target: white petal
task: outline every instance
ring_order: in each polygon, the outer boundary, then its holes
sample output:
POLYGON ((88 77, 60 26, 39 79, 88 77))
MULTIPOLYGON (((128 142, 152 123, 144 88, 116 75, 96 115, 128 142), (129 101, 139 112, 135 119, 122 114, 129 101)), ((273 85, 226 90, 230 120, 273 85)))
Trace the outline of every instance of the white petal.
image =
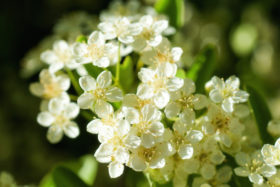
POLYGON ((102 121, 99 119, 95 119, 91 121, 90 121, 87 126, 87 131, 94 134, 98 134, 103 125, 102 121))
POLYGON ((235 156, 235 159, 238 165, 243 166, 244 166, 250 163, 251 161, 250 156, 248 154, 241 152, 239 154, 238 152, 235 156))
POLYGON ((112 81, 112 76, 111 72, 107 71, 104 71, 100 73, 97 78, 97 83, 99 87, 104 88, 105 88, 111 85, 112 81))
POLYGON ((94 104, 95 99, 93 95, 89 93, 83 93, 80 97, 79 95, 77 102, 80 108, 83 109, 89 109, 93 107, 93 102, 94 104))
POLYGON ((133 135, 129 135, 125 140, 125 145, 129 147, 130 148, 134 149, 138 147, 138 145, 139 147, 141 143, 141 139, 137 136, 133 135))
POLYGON ((58 126, 55 125, 51 126, 48 130, 47 134, 47 138, 50 142, 51 143, 57 143, 62 139, 63 135, 63 130, 58 126))
POLYGON ((238 89, 240 85, 240 81, 238 77, 234 76, 232 76, 228 78, 225 82, 228 86, 229 85, 234 89, 238 89))
POLYGON ((48 105, 48 108, 51 113, 56 114, 60 114, 63 110, 65 106, 65 102, 64 104, 63 100, 56 98, 52 99, 51 99, 48 105))
POLYGON ((248 100, 249 94, 245 91, 240 90, 236 92, 234 92, 234 96, 232 97, 234 101, 234 102, 239 103, 246 102, 248 100))
POLYGON ((49 71, 52 73, 54 73, 60 70, 64 67, 63 63, 59 62, 58 62, 51 64, 49 67, 49 71))
POLYGON ((211 164, 206 164, 202 166, 201 171, 201 176, 202 174, 203 178, 208 179, 212 179, 216 173, 216 171, 215 166, 214 166, 211 164))
POLYGON ((199 110, 205 107, 207 107, 208 103, 209 104, 208 100, 206 96, 201 94, 195 94, 194 97, 193 102, 192 100, 194 107, 195 110, 199 110))
POLYGON ((70 138, 76 138, 79 134, 80 133, 78 125, 74 122, 70 121, 71 122, 66 123, 63 128, 64 131, 66 135, 70 138))
POLYGON ((47 127, 51 125, 54 121, 55 119, 51 113, 47 112, 41 112, 37 117, 37 122, 41 125, 47 127))
POLYGON ((59 85, 60 88, 65 91, 69 89, 71 84, 69 77, 65 75, 62 75, 57 77, 57 81, 59 85))
POLYGON ((181 89, 184 93, 184 95, 188 95, 187 96, 195 92, 196 86, 195 88, 195 83, 190 79, 186 78, 185 80, 184 78, 184 84, 182 88, 181 89))
POLYGON ((80 78, 79 79, 79 83, 81 87, 84 91, 91 91, 96 89, 96 82, 94 78, 88 75, 84 76, 80 78))
POLYGON ((96 157, 97 161, 101 162, 102 163, 107 163, 111 161, 111 157, 113 153, 113 149, 114 147, 110 144, 108 144, 104 143, 106 144, 101 144, 99 147, 96 151, 94 155, 96 157))
POLYGON ((197 130, 191 130, 188 135, 189 140, 191 143, 195 143, 199 142, 203 139, 203 135, 204 136, 202 132, 197 130))
POLYGON ((129 107, 125 107, 123 108, 126 120, 131 124, 138 124, 139 122, 140 115, 138 111, 139 110, 134 109, 136 108, 129 107))
POLYGON ((111 114, 113 114, 114 110, 111 104, 108 103, 102 100, 98 100, 96 103, 94 110, 95 110, 95 111, 98 116, 98 117, 108 119, 111 114))
POLYGON ((251 172, 244 167, 238 167, 234 169, 235 174, 238 176, 247 177, 250 173, 251 172))
POLYGON ((167 104, 169 102, 170 96, 168 92, 168 91, 161 89, 163 90, 159 90, 154 97, 153 102, 154 100, 155 105, 160 109, 164 108, 167 104))
POLYGON ((181 107, 178 103, 174 102, 170 102, 170 104, 169 102, 165 108, 164 112, 165 112, 167 118, 172 118, 177 117, 180 112, 181 108, 181 107))
POLYGON ((167 87, 169 91, 176 91, 182 87, 184 83, 184 80, 180 78, 176 77, 169 79, 167 83, 167 87))
POLYGON ((131 159, 131 168, 135 170, 136 171, 144 171, 146 168, 147 167, 145 161, 139 157, 137 156, 139 155, 134 155, 131 159))
POLYGON ((47 63, 50 64, 56 63, 58 59, 54 52, 50 50, 48 50, 44 52, 40 55, 40 57, 42 61, 47 63))
POLYGON ((220 103, 223 99, 223 97, 221 93, 220 94, 220 90, 216 89, 214 89, 210 91, 209 95, 210 99, 216 103, 220 103))
POLYGON ((233 100, 230 98, 226 98, 228 99, 223 100, 222 105, 222 107, 224 111, 229 113, 233 112, 234 108, 233 106, 234 106, 233 100))
POLYGON ((92 33, 91 34, 88 39, 88 44, 104 45, 105 43, 104 36, 101 32, 95 31, 92 33))
POLYGON ((156 107, 151 104, 148 104, 146 105, 141 109, 142 117, 143 117, 142 120, 145 121, 155 121, 153 120, 157 121, 155 120, 159 121, 161 118, 161 114, 159 110, 155 108, 156 107))
POLYGON ((153 81, 155 75, 155 71, 151 69, 147 68, 141 68, 138 74, 139 79, 143 82, 145 83, 148 82, 153 81))
POLYGON ((66 41, 62 40, 58 40, 60 41, 56 41, 53 45, 53 50, 57 52, 63 52, 69 50, 69 47, 66 41))
POLYGON ((123 98, 121 89, 120 89, 117 87, 110 87, 106 92, 105 94, 107 99, 109 100, 107 101, 113 102, 117 102, 122 100, 123 98))
POLYGON ((138 105, 138 97, 134 94, 126 94, 123 98, 123 103, 122 101, 123 106, 132 107, 137 107, 138 105))
POLYGON ((156 21, 153 25, 152 27, 155 32, 159 34, 165 30, 166 28, 167 30, 168 25, 168 21, 166 20, 159 20, 161 21, 156 21))
POLYGON ((119 134, 119 136, 125 136, 127 133, 128 135, 128 133, 130 129, 130 125, 127 120, 119 120, 117 124, 117 130, 119 134))
POLYGON ((182 48, 178 47, 173 47, 175 48, 172 48, 171 52, 173 60, 176 62, 179 61, 183 52, 182 48))
POLYGON ((31 93, 36 96, 41 97, 44 93, 44 86, 40 83, 31 83, 29 88, 31 93))
POLYGON ((146 27, 150 27, 152 25, 153 21, 153 20, 152 16, 148 15, 145 15, 144 17, 143 15, 139 21, 142 25, 146 27))
POLYGON ((110 59, 107 57, 101 57, 101 58, 95 61, 93 61, 93 65, 103 68, 107 68, 110 64, 110 59))
POLYGON ((142 134, 141 141, 141 142, 143 146, 143 147, 148 148, 150 148, 154 146, 155 144, 155 137, 150 134, 142 134))
POLYGON ((129 159, 129 155, 130 156, 129 152, 126 148, 122 147, 121 147, 117 149, 115 153, 115 160, 120 163, 127 163, 129 159))
POLYGON ((195 119, 195 112, 192 110, 188 108, 186 108, 179 116, 180 120, 184 123, 189 124, 193 124, 195 119))
POLYGON ((157 121, 158 122, 153 122, 151 125, 150 129, 149 130, 153 136, 159 136, 163 135, 164 131, 164 126, 161 122, 157 121))
POLYGON ((143 100, 152 98, 154 94, 154 92, 153 88, 146 84, 140 84, 137 89, 137 96, 142 99, 143 99, 143 100))
POLYGON ((120 163, 116 162, 111 162, 109 165, 109 174, 111 178, 116 178, 122 175, 122 174, 124 170, 124 165, 120 163))
POLYGON ((153 169, 162 168, 165 166, 166 162, 164 158, 159 158, 161 159, 154 159, 150 162, 149 167, 153 169))
POLYGON ((193 155, 194 150, 191 144, 184 144, 186 145, 181 145, 179 148, 178 152, 179 156, 183 159, 190 159, 193 155))
POLYGON ((161 42, 162 40, 162 36, 160 35, 153 35, 155 36, 151 37, 149 41, 147 41, 150 46, 154 47, 158 46, 161 42))
POLYGON ((116 36, 115 29, 112 23, 107 22, 103 22, 99 24, 98 23, 98 28, 104 33, 104 37, 109 40, 114 39, 116 36))
POLYGON ((260 172, 263 176, 268 178, 276 174, 277 171, 275 167, 273 166, 265 165, 261 167, 260 172))
POLYGON ((83 43, 80 43, 78 42, 74 44, 72 49, 73 53, 73 55, 77 56, 81 57, 79 56, 84 56, 87 52, 87 44, 83 43))
POLYGON ((77 104, 75 103, 71 103, 67 105, 64 110, 64 114, 66 118, 71 119, 75 118, 79 114, 79 110, 80 110, 77 104))
POLYGON ((249 175, 249 179, 252 183, 257 184, 262 184, 263 182, 263 177, 260 175, 256 173, 253 173, 249 175))

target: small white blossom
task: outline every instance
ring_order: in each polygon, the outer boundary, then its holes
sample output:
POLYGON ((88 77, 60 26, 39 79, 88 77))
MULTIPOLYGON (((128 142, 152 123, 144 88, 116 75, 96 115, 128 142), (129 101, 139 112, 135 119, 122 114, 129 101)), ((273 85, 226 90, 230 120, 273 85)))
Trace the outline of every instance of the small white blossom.
POLYGON ((168 118, 174 118, 181 114, 180 117, 185 123, 193 123, 193 122, 195 118, 195 114, 194 110, 199 110, 207 106, 208 102, 207 97, 201 94, 193 94, 195 91, 195 85, 193 81, 189 79, 185 79, 183 87, 177 91, 174 92, 170 92, 170 101, 167 105, 165 109, 165 113, 168 118))
POLYGON ((49 127, 47 134, 47 139, 52 143, 58 143, 62 138, 64 133, 70 138, 76 138, 79 134, 79 129, 78 125, 74 122, 71 120, 74 119, 79 113, 79 108, 77 104, 73 103, 71 103, 69 97, 63 98, 57 98, 51 99, 48 105, 48 111, 41 112, 37 117, 37 120, 39 124, 45 127, 49 127))
POLYGON ((279 138, 280 134, 280 120, 271 120, 268 124, 267 129, 270 134, 277 137, 278 136, 279 138))
POLYGON ((43 69, 40 73, 39 78, 39 82, 33 83, 30 86, 30 92, 36 96, 41 97, 44 99, 49 99, 57 97, 64 93, 69 89, 70 85, 70 79, 67 75, 63 74, 61 74, 57 76, 55 74, 49 73, 51 72, 47 69, 43 69))
POLYGON ((117 102, 122 100, 122 91, 117 87, 111 85, 112 83, 112 76, 111 72, 107 71, 102 71, 98 76, 96 80, 93 77, 89 76, 84 76, 79 79, 79 83, 84 92, 78 99, 77 102, 81 109, 92 109, 93 106, 96 113, 97 110, 104 110, 104 103, 106 104, 107 101, 112 102, 117 102))
POLYGON ((170 72, 170 69, 169 69, 167 64, 162 64, 162 65, 155 70, 154 70, 147 68, 141 68, 140 72, 138 74, 139 79, 143 82, 138 86, 137 91, 137 95, 142 99, 148 99, 152 98, 156 106, 161 109, 162 108, 166 106, 170 99, 170 93, 168 92, 175 91, 176 91, 182 87, 184 83, 183 79, 176 77, 174 77, 174 72, 170 72))
POLYGON ((221 105, 224 111, 229 112, 233 112, 234 110, 234 104, 237 103, 241 103, 246 102, 249 96, 249 94, 248 93, 244 91, 239 89, 240 84, 240 80, 236 76, 232 76, 230 77, 225 81, 215 76, 210 80, 210 81, 206 83, 206 89, 211 92, 209 92, 209 96, 212 101, 216 103, 221 103, 221 105))
POLYGON ((193 180, 192 187, 227 187, 231 187, 229 186, 231 185, 227 184, 230 180, 232 175, 232 168, 226 165, 218 169, 216 174, 213 179, 209 180, 207 180, 201 177, 197 177, 193 180))
POLYGON ((116 38, 121 42, 125 44, 129 44, 133 42, 134 42, 134 36, 138 35, 142 30, 142 28, 140 24, 138 23, 130 23, 129 19, 125 17, 117 19, 116 19, 113 21, 109 22, 103 22, 98 25, 98 27, 103 33, 105 38, 111 40, 116 38))
POLYGON ((84 64, 85 63, 91 63, 96 66, 103 68, 105 68, 114 63, 118 60, 118 47, 113 43, 106 43, 104 36, 101 32, 95 31, 89 36, 87 43, 88 44, 82 43, 75 43, 73 47, 73 53, 77 62, 84 64))
POLYGON ((161 43, 162 39, 162 35, 161 35, 164 30, 168 28, 168 21, 166 20, 160 20, 158 21, 153 19, 153 17, 149 15, 146 15, 142 17, 141 18, 139 21, 143 29, 141 33, 135 38, 135 40, 132 45, 133 46, 135 50, 139 51, 143 50, 147 46, 155 47, 159 45, 161 43))
POLYGON ((140 142, 139 138, 136 136, 130 135, 130 124, 125 120, 119 120, 112 126, 103 126, 102 130, 100 133, 99 139, 102 143, 96 151, 94 155, 99 162, 104 163, 109 163, 109 173, 111 178, 115 178, 120 176, 123 172, 124 168, 124 164, 128 162, 130 155, 129 148, 135 148, 139 146, 140 142))
POLYGON ((241 152, 237 153, 235 157, 236 162, 241 166, 236 168, 235 167, 234 171, 236 175, 244 177, 249 177, 249 179, 252 183, 257 184, 262 184, 264 180, 263 176, 264 177, 270 177, 275 174, 276 174, 276 168, 273 166, 268 165, 264 162, 262 157, 260 151, 255 151, 251 156, 245 153, 241 152))
POLYGON ((203 118, 204 122, 202 125, 204 130, 206 134, 214 134, 214 136, 218 142, 222 143, 224 146, 229 147, 233 144, 232 135, 240 136, 244 129, 244 126, 240 123, 238 118, 234 117, 228 113, 224 112, 220 107, 214 104, 210 104, 208 108, 208 111, 205 117, 203 118))
POLYGON ((136 149, 132 149, 132 151, 128 165, 130 167, 134 170, 137 171, 143 171, 148 168, 156 169, 157 168, 162 168, 166 165, 165 157, 171 156, 174 153, 173 148, 170 143, 164 142, 160 142, 149 148, 146 148, 142 146, 140 146, 136 149))
POLYGON ((177 65, 176 64, 180 59, 183 52, 181 48, 179 47, 175 47, 171 48, 171 45, 168 39, 167 38, 163 38, 160 44, 156 47, 149 50, 143 52, 141 57, 141 61, 145 64, 146 64, 154 68, 155 68, 162 63, 170 63, 170 67, 174 69, 173 70, 175 73, 177 69, 177 65))
POLYGON ((55 72, 65 67, 72 69, 76 68, 78 64, 76 62, 73 56, 72 52, 72 48, 67 42, 63 40, 58 40, 60 41, 56 41, 53 45, 53 49, 52 50, 48 50, 46 51, 41 54, 41 60, 46 63, 50 65, 49 68, 50 72, 54 73, 55 72))
POLYGON ((275 145, 265 144, 262 149, 261 152, 264 160, 267 164, 277 166, 275 165, 280 165, 280 139, 279 137, 275 143, 275 145))
POLYGON ((140 111, 134 108, 130 107, 123 107, 124 114, 127 121, 128 119, 129 123, 133 124, 133 127, 137 133, 141 138, 141 143, 144 147, 149 148, 155 145, 157 141, 158 137, 162 136, 164 133, 164 125, 160 122, 161 118, 161 112, 154 106, 150 104, 146 104, 140 111))

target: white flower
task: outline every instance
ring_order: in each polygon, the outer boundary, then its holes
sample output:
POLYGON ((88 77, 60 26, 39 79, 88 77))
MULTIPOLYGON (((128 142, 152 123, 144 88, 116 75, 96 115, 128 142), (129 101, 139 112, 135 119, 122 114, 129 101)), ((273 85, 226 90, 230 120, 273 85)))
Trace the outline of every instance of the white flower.
POLYGON ((103 68, 109 67, 110 63, 115 63, 118 59, 118 47, 113 43, 104 43, 106 42, 104 36, 101 32, 95 31, 89 36, 87 43, 88 44, 82 43, 75 43, 73 47, 73 53, 77 62, 82 63, 91 63, 96 66, 103 68))
POLYGON ((206 83, 206 89, 211 92, 209 92, 209 96, 212 101, 216 103, 221 103, 221 105, 224 111, 229 112, 233 112, 234 110, 234 105, 235 103, 239 103, 246 102, 249 96, 250 95, 246 92, 239 89, 240 83, 239 79, 235 76, 233 76, 229 77, 226 81, 215 76, 210 80, 210 81, 206 83))
POLYGON ((197 173, 201 174, 203 178, 208 180, 213 178, 215 176, 216 172, 216 165, 220 164, 224 161, 225 157, 217 145, 215 140, 211 137, 207 137, 207 139, 205 139, 194 147, 194 154, 192 158, 184 161, 187 167, 186 166, 186 171, 191 174, 192 173, 197 173))
POLYGON ((149 15, 146 15, 142 17, 141 18, 139 21, 143 29, 141 33, 135 38, 135 42, 133 42, 132 46, 133 46, 135 50, 139 51, 143 50, 146 46, 156 47, 157 46, 161 43, 162 39, 162 35, 161 35, 164 30, 168 28, 168 21, 166 20, 160 20, 158 21, 153 19, 153 17, 149 15))
POLYGON ((163 64, 160 66, 155 70, 154 70, 147 68, 141 68, 140 72, 138 74, 139 79, 143 82, 138 86, 137 91, 137 95, 142 99, 153 99, 155 105, 160 109, 166 106, 169 101, 170 97, 170 93, 168 93, 172 91, 176 91, 179 89, 183 86, 183 79, 176 77, 174 77, 174 72, 170 72, 170 69, 169 69, 167 64, 163 64))
POLYGON ((234 117, 230 114, 225 112, 218 106, 214 104, 210 104, 208 108, 208 111, 206 115, 203 119, 203 123, 202 125, 204 130, 206 134, 214 134, 215 137, 217 141, 223 144, 224 146, 229 147, 233 144, 232 135, 240 136, 244 130, 244 126, 240 123, 238 118, 234 117))
POLYGON ((30 85, 30 89, 31 93, 39 97, 41 97, 45 99, 49 99, 54 98, 59 96, 63 93, 69 89, 70 85, 70 80, 68 76, 64 74, 61 74, 57 76, 55 74, 49 73, 51 72, 47 69, 43 69, 40 73, 39 78, 40 82, 33 83, 30 85))
POLYGON ((265 144, 262 149, 261 152, 264 160, 267 164, 277 166, 275 165, 280 165, 280 139, 279 137, 275 143, 275 145, 265 144))
POLYGON ((184 124, 179 121, 176 121, 173 125, 173 131, 174 129, 173 135, 171 141, 172 144, 181 159, 189 159, 193 156, 194 150, 194 146, 203 139, 203 135, 204 136, 202 132, 198 130, 192 130, 191 127, 186 127, 188 126, 184 124))
POLYGON ((232 168, 226 165, 218 169, 216 174, 213 179, 209 180, 207 180, 201 177, 198 177, 194 178, 192 185, 192 187, 202 187, 206 186, 213 187, 231 187, 229 186, 231 185, 227 184, 230 180, 232 175, 232 168))
POLYGON ((58 143, 62 138, 64 133, 70 138, 76 138, 79 134, 79 130, 78 126, 75 122, 71 121, 79 114, 79 109, 78 105, 74 103, 70 103, 70 101, 69 97, 63 98, 57 98, 51 99, 48 105, 48 111, 41 112, 37 117, 37 120, 39 124, 45 127, 49 127, 47 134, 47 139, 52 143, 58 143))
POLYGON ((158 168, 162 168, 165 166, 166 160, 165 162, 165 157, 167 157, 173 154, 174 153, 173 148, 170 143, 165 142, 156 143, 153 147, 147 148, 140 146, 137 148, 132 150, 128 164, 129 167, 136 171, 143 171, 147 168, 151 168, 154 169, 158 168))
POLYGON ((150 104, 146 104, 140 111, 134 108, 130 107, 123 107, 123 111, 125 116, 125 119, 129 121, 129 123, 133 124, 133 127, 137 133, 141 138, 141 145, 142 145, 147 148, 153 147, 157 141, 158 137, 162 136, 164 133, 164 125, 160 122, 161 118, 161 113, 157 108, 150 104))
POLYGON ((136 94, 127 94, 123 96, 122 106, 129 107, 133 107, 139 110, 140 110, 147 104, 153 104, 153 100, 151 99, 142 99, 136 94))
POLYGON ((235 157, 236 162, 241 166, 234 169, 235 174, 239 176, 246 177, 248 176, 250 181, 255 184, 262 184, 264 180, 263 177, 270 177, 275 174, 276 174, 276 168, 273 166, 268 165, 264 162, 262 157, 260 151, 255 151, 251 156, 245 153, 241 152, 237 153, 235 157))
POLYGON ((111 72, 107 71, 102 71, 98 76, 96 80, 93 77, 89 76, 84 76, 79 79, 79 83, 84 92, 78 99, 77 102, 81 109, 92 109, 93 105, 94 107, 95 112, 98 110, 104 110, 103 108, 104 103, 106 104, 107 101, 112 102, 117 102, 122 100, 122 91, 117 87, 111 85, 112 83, 112 76, 111 72))
POLYGON ((103 33, 105 38, 111 40, 116 38, 121 42, 125 44, 129 44, 133 42, 134 42, 134 36, 139 34, 142 30, 142 28, 140 24, 138 23, 130 23, 129 19, 125 17, 117 19, 116 19, 112 21, 103 22, 98 25, 98 27, 103 33))
POLYGON ((49 69, 51 73, 53 73, 59 70, 60 70, 66 66, 68 68, 73 69, 77 67, 77 64, 73 57, 72 52, 72 47, 68 45, 68 44, 66 41, 60 40, 58 41, 57 41, 53 44, 53 48, 52 50, 48 50, 42 53, 41 56, 41 60, 50 65, 49 69))
POLYGON ((146 64, 155 68, 160 64, 163 63, 170 63, 170 67, 174 69, 173 71, 176 72, 177 68, 177 66, 176 64, 180 59, 183 52, 181 48, 179 47, 175 47, 171 48, 171 45, 168 39, 167 38, 163 38, 160 44, 156 47, 149 50, 143 52, 141 57, 141 61, 145 64, 146 64))
POLYGON ((103 126, 102 132, 101 130, 100 132, 101 138, 98 139, 100 139, 102 144, 99 147, 96 151, 94 156, 96 157, 97 161, 101 162, 102 163, 110 163, 109 166, 109 173, 111 178, 115 178, 120 176, 123 172, 124 168, 124 164, 128 162, 130 154, 129 152, 129 148, 134 148, 138 147, 140 143, 140 139, 136 136, 132 135, 130 135, 130 124, 125 120, 119 120, 115 125, 110 127, 108 126, 103 126))
POLYGON ((197 94, 193 95, 195 91, 195 85, 193 81, 189 79, 185 79, 183 87, 177 91, 173 92, 170 92, 170 101, 167 105, 165 109, 165 113, 168 118, 174 118, 181 114, 180 117, 185 123, 193 123, 193 122, 195 118, 195 114, 194 110, 199 110, 207 106, 208 102, 207 97, 201 94, 197 94))

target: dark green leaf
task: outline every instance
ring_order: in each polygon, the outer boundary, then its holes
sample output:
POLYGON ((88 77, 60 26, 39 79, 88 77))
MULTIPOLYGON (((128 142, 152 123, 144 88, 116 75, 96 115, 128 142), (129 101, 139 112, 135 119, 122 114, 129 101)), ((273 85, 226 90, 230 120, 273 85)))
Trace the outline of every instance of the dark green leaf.
POLYGON ((53 174, 52 172, 53 180, 54 182, 57 187, 88 187, 88 185, 81 180, 74 172, 67 168, 62 166, 58 166, 58 167, 54 169, 53 174))
POLYGON ((263 143, 267 143, 274 144, 274 140, 267 131, 267 127, 268 123, 272 118, 269 108, 263 96, 253 87, 249 85, 247 85, 246 84, 245 89, 249 94, 249 104, 251 108, 251 112, 252 112, 255 118, 258 128, 260 137, 263 142, 263 143))
POLYGON ((187 77, 191 79, 195 82, 196 86, 196 91, 199 93, 204 93, 204 86, 207 81, 212 77, 216 66, 216 61, 217 53, 215 47, 211 45, 208 45, 199 53, 190 69, 187 73, 187 77))
POLYGON ((158 0, 155 5, 155 8, 157 12, 165 14, 169 16, 170 24, 175 27, 178 28, 182 27, 184 24, 184 14, 185 9, 184 0, 158 0))

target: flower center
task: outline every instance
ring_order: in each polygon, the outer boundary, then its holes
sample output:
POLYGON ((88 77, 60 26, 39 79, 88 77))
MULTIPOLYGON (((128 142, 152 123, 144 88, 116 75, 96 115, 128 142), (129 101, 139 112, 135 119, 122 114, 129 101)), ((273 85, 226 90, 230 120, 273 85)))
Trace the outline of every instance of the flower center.
POLYGON ((215 127, 216 131, 223 132, 227 132, 229 129, 230 118, 221 114, 216 115, 213 119, 212 118, 211 124, 215 127))
POLYGON ((91 59, 97 60, 102 57, 104 56, 104 50, 105 52, 104 46, 100 46, 95 44, 92 44, 88 46, 88 51, 90 52, 85 56, 89 57, 93 58, 91 59))
POLYGON ((47 99, 53 98, 59 96, 63 90, 59 87, 59 85, 54 82, 51 83, 46 85, 44 85, 44 93, 43 97, 47 99))

